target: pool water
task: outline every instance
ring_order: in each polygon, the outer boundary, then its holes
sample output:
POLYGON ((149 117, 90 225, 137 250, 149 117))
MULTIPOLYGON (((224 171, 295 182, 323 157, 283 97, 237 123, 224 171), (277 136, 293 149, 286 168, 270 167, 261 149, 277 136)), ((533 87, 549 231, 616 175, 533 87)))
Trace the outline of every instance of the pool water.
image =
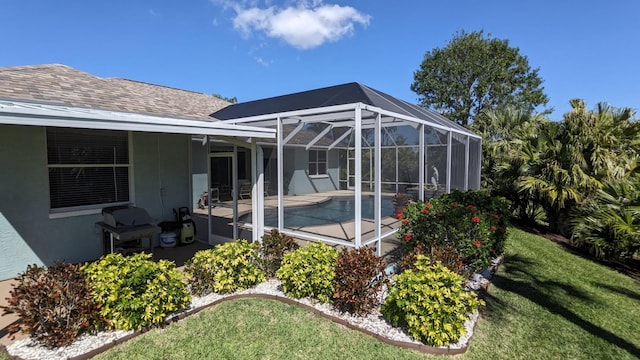
MULTIPOLYGON (((307 226, 324 225, 350 221, 355 218, 355 201, 353 197, 335 197, 328 201, 319 204, 306 206, 285 208, 284 211, 285 227, 300 227, 307 226)), ((361 201, 362 207, 362 218, 374 219, 374 196, 364 196, 361 201)), ((383 197, 381 202, 382 206, 381 217, 390 216, 394 216, 394 207, 390 197, 383 197)), ((269 208, 265 210, 265 226, 277 227, 277 208, 269 208)))

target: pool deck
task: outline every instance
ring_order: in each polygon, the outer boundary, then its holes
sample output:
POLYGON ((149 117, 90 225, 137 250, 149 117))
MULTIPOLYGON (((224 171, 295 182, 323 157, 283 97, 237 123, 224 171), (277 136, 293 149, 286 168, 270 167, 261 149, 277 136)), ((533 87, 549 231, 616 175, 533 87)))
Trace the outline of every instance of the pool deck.
MULTIPOLYGON (((355 220, 340 222, 332 224, 294 227, 288 227, 288 229, 306 233, 311 236, 315 234, 334 238, 347 241, 355 241, 355 220)), ((284 208, 293 207, 316 205, 330 200, 336 197, 353 197, 355 192, 347 190, 339 190, 315 194, 283 196, 284 208)), ((212 207, 211 212, 212 217, 225 221, 228 226, 232 225, 233 214, 232 201, 221 202, 218 206, 212 207)), ((362 219, 361 225, 362 233, 362 241, 365 242, 375 236, 375 222, 371 219, 362 219)), ((387 232, 399 227, 399 222, 394 217, 383 217, 381 220, 382 232, 387 232)), ((251 199, 238 200, 238 217, 251 213, 252 209, 252 204, 251 199)), ((277 196, 269 196, 265 198, 265 208, 277 208, 277 196)), ((194 214, 205 216, 208 214, 208 208, 194 210, 194 214)), ((363 195, 373 195, 373 193, 363 191, 363 195)), ((394 194, 385 194, 382 196, 390 196, 394 194)))
MULTIPOLYGON (((283 196, 284 207, 293 207, 314 205, 331 200, 333 197, 354 196, 352 191, 339 190, 319 194, 299 195, 287 195, 283 196)), ((222 217, 230 219, 233 217, 232 201, 225 201, 212 208, 212 216, 222 217)), ((242 199, 238 201, 238 217, 252 212, 252 199, 242 199)), ((274 195, 265 197, 265 208, 276 208, 278 204, 278 200, 277 196, 274 195)), ((207 208, 194 210, 194 213, 206 215, 208 212, 208 207, 207 208)))

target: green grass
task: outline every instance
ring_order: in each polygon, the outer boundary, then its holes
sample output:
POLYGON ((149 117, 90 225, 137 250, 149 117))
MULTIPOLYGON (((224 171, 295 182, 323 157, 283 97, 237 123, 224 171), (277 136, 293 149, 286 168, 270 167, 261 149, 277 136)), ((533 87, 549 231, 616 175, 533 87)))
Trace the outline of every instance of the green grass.
POLYGON ((9 356, 8 355, 5 351, 3 351, 5 350, 0 348, 0 360, 10 360, 9 356))
MULTIPOLYGON (((452 359, 633 359, 640 357, 640 284, 621 274, 567 252, 548 240, 517 230, 512 230, 506 250, 506 260, 494 278, 487 299, 487 306, 478 324, 468 352, 452 359)), ((341 327, 302 309, 273 301, 254 299, 243 299, 218 305, 176 324, 144 334, 97 357, 101 359, 351 359, 427 359, 432 357, 386 345, 361 333, 341 327)))
POLYGON ((517 230, 512 230, 506 252, 506 260, 494 278, 487 302, 487 308, 480 322, 468 354, 470 358, 512 359, 516 358, 539 359, 634 359, 640 357, 640 284, 624 275, 565 251, 558 245, 540 237, 517 230))
POLYGON ((226 302, 165 329, 140 336, 126 344, 100 356, 96 359, 341 359, 349 358, 358 359, 371 358, 373 354, 382 359, 420 359, 420 354, 407 352, 404 354, 396 348, 374 340, 370 337, 344 328, 302 309, 276 301, 256 299, 243 299, 230 302, 226 302))

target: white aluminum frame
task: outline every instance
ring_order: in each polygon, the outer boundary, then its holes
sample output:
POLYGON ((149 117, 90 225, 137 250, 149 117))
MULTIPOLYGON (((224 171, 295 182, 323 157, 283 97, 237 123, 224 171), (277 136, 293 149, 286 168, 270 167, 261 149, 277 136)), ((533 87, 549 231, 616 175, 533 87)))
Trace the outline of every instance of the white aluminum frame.
MULTIPOLYGON (((261 115, 222 121, 229 124, 249 124, 253 126, 276 126, 277 171, 278 175, 278 221, 277 228, 281 233, 312 241, 317 240, 357 248, 376 243, 377 254, 381 255, 381 238, 397 233, 398 229, 382 233, 381 220, 381 150, 382 130, 387 127, 409 125, 419 130, 419 189, 423 189, 426 182, 425 171, 426 144, 424 131, 426 126, 446 131, 448 135, 446 167, 446 191, 450 193, 451 177, 451 160, 452 134, 457 133, 467 138, 467 158, 464 165, 469 166, 469 138, 481 139, 481 137, 455 125, 449 126, 442 125, 442 119, 430 121, 397 113, 359 102, 355 103, 261 115), (355 204, 354 214, 355 238, 353 242, 317 234, 311 234, 284 227, 283 176, 284 147, 305 124, 325 121, 329 125, 308 144, 301 146, 308 149, 332 128, 351 127, 327 148, 329 150, 334 148, 350 134, 354 133, 354 147, 346 150, 354 150, 355 182, 354 196, 355 204), (362 177, 361 173, 363 140, 361 135, 362 129, 373 128, 375 133, 373 172, 375 214, 375 238, 362 242, 362 177), (283 126, 293 124, 297 127, 283 140, 283 126)), ((252 223, 254 238, 272 228, 260 224, 261 229, 252 223)), ((419 190, 419 199, 424 201, 424 192, 419 190)), ((441 115, 430 114, 428 118, 436 118, 441 115)), ((350 176, 347 170, 347 185, 350 176)), ((468 168, 464 174, 468 178, 468 168)), ((347 167, 350 162, 347 155, 347 167)), ((254 207, 254 211, 260 211, 254 207)))
POLYGON ((0 124, 23 125, 76 128, 118 130, 147 132, 239 137, 275 138, 275 130, 266 128, 236 125, 219 121, 191 120, 142 114, 76 107, 14 101, 0 100, 0 124))

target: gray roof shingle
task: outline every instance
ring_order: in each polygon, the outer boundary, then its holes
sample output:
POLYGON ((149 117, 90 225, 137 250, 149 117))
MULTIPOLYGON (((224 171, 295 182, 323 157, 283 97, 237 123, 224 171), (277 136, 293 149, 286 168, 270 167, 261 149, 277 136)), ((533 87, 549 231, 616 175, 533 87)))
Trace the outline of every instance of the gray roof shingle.
POLYGON ((120 78, 101 78, 61 64, 38 65, 7 67, 0 67, 0 99, 22 100, 91 108, 138 113, 170 117, 216 121, 208 115, 231 104, 214 96, 201 93, 120 78))

